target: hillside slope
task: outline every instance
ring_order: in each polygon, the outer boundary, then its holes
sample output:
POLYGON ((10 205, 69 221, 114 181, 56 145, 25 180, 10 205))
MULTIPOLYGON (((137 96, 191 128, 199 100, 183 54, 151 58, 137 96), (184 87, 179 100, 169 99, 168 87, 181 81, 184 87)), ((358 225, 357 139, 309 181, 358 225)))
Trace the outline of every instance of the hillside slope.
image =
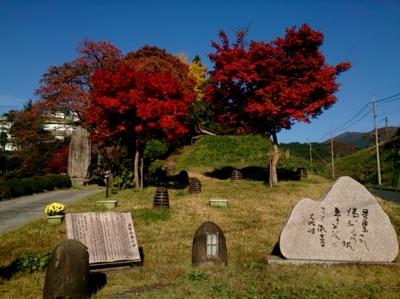
MULTIPOLYGON (((365 184, 377 184, 378 181, 377 176, 377 168, 375 147, 369 147, 369 148, 359 151, 349 156, 337 160, 335 164, 336 172, 336 176, 348 175, 365 184)), ((399 188, 400 186, 399 176, 400 168, 400 150, 399 146, 400 142, 400 136, 398 138, 386 143, 380 143, 380 154, 381 166, 382 182, 383 186, 395 188, 399 188)))
POLYGON ((185 147, 177 158, 176 163, 176 170, 180 170, 189 168, 208 167, 217 168, 230 166, 235 168, 239 168, 249 166, 266 166, 267 156, 272 147, 271 142, 265 138, 259 135, 244 135, 242 136, 203 136, 191 146, 185 147))

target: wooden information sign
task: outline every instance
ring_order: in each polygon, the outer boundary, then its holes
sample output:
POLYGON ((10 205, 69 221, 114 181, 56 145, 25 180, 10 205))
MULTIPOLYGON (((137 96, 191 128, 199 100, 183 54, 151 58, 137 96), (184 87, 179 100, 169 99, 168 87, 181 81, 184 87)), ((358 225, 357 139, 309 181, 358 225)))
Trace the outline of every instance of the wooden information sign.
POLYGON ((90 266, 100 266, 130 264, 141 261, 139 250, 131 214, 129 213, 100 213, 89 212, 85 213, 70 213, 66 215, 67 239, 75 239, 87 246, 89 255, 89 262, 90 266))

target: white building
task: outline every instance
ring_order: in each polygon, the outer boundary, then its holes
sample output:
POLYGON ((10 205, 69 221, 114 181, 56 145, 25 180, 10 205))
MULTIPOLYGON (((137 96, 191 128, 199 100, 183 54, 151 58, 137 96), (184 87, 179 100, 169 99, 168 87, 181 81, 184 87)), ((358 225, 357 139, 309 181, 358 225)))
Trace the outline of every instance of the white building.
POLYGON ((12 151, 16 149, 16 147, 14 143, 12 141, 12 137, 10 133, 9 132, 12 125, 12 123, 6 118, 8 117, 0 116, 0 134, 4 132, 5 133, 7 134, 7 142, 4 149, 2 150, 11 151, 12 151))
POLYGON ((49 113, 44 116, 44 130, 49 131, 55 138, 63 141, 65 137, 70 136, 76 127, 79 121, 79 117, 75 114, 71 115, 60 112, 53 113, 49 113))
MULTIPOLYGON (((64 140, 65 137, 70 136, 79 123, 79 119, 76 115, 72 115, 66 114, 62 112, 56 112, 44 115, 44 125, 43 129, 50 132, 56 139, 60 140, 64 140)), ((8 142, 5 147, 5 151, 12 151, 17 149, 16 145, 12 142, 13 138, 10 133, 10 129, 13 124, 5 117, 0 115, 0 134, 4 131, 7 135, 8 142)))

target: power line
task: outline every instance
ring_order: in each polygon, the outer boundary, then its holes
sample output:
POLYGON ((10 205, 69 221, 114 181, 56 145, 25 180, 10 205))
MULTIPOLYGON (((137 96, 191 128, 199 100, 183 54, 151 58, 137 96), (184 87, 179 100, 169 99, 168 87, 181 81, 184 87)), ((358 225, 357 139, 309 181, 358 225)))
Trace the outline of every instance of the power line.
MULTIPOLYGON (((353 114, 351 118, 350 118, 345 122, 339 126, 334 129, 327 132, 320 138, 319 139, 320 142, 324 141, 325 137, 329 137, 331 131, 332 132, 336 132, 340 129, 341 130, 343 130, 353 125, 358 122, 352 123, 351 125, 347 125, 351 122, 354 122, 354 118, 356 118, 366 110, 369 106, 370 105, 366 104, 360 108, 357 112, 353 114)), ((361 121, 366 115, 363 115, 361 119, 358 121, 361 121)), ((368 115, 371 111, 369 111, 367 115, 368 115)))
POLYGON ((395 94, 391 96, 380 99, 375 101, 375 103, 376 103, 388 100, 394 98, 398 96, 400 96, 400 93, 396 93, 398 94, 395 94))
POLYGON ((315 148, 311 148, 312 152, 314 152, 320 159, 321 160, 328 166, 329 166, 329 163, 323 158, 321 156, 316 150, 313 149, 315 148))
POLYGON ((393 98, 390 100, 385 101, 380 104, 385 104, 396 101, 400 100, 400 96, 399 98, 393 98))
MULTIPOLYGON (((349 123, 354 120, 354 118, 358 117, 358 116, 366 110, 369 106, 367 103, 366 105, 365 105, 352 116, 351 118, 341 125, 333 129, 332 131, 336 131, 347 125, 349 123)), ((328 132, 327 134, 329 134, 328 132)))
POLYGON ((361 121, 371 114, 371 111, 369 111, 363 115, 345 127, 340 129, 342 130, 340 131, 343 131, 351 127, 353 127, 353 126, 361 121))

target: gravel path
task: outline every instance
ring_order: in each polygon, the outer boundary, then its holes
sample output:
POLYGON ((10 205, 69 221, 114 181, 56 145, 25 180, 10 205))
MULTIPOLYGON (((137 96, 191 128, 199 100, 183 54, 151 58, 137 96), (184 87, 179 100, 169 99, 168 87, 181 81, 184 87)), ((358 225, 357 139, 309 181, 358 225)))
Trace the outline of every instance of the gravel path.
POLYGON ((56 201, 63 203, 70 203, 86 197, 104 191, 100 189, 72 189, 68 190, 53 191, 26 196, 10 200, 0 201, 0 234, 4 233, 27 223, 33 219, 44 214, 44 208, 48 203, 56 201))

